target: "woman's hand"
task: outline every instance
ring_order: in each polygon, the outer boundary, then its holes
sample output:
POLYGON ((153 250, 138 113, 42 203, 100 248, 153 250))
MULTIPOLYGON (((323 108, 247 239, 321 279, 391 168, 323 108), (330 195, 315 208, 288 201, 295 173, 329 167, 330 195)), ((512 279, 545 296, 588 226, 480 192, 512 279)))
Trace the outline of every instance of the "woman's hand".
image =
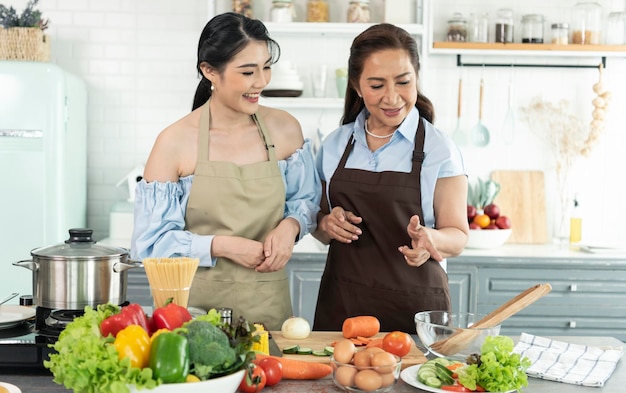
POLYGON ((342 207, 334 207, 330 213, 326 215, 320 220, 319 225, 320 229, 324 231, 330 239, 334 239, 343 243, 350 243, 357 240, 362 233, 361 229, 354 224, 359 224, 362 222, 362 218, 349 211, 345 211, 342 207))
POLYGON ((271 272, 280 270, 285 266, 291 257, 296 238, 300 230, 299 223, 294 218, 288 218, 281 221, 276 228, 269 232, 263 244, 265 260, 254 269, 259 272, 271 272))
POLYGON ((244 267, 253 269, 259 266, 265 261, 265 257, 263 247, 263 243, 242 237, 236 236, 216 236, 213 241, 213 246, 212 255, 215 257, 222 257, 227 258, 244 267))
POLYGON ((407 232, 411 240, 411 247, 405 245, 398 248, 398 249, 403 255, 408 264, 412 266, 418 267, 425 263, 431 257, 438 261, 442 261, 443 257, 435 247, 433 244, 429 229, 421 225, 418 215, 415 215, 410 218, 410 221, 407 227, 407 232))

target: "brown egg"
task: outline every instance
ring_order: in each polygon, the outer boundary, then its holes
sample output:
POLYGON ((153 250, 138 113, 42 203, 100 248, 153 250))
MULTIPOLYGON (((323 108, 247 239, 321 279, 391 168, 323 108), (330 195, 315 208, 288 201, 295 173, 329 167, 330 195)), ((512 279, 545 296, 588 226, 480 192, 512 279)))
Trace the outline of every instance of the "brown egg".
POLYGON ((364 391, 370 392, 379 389, 382 385, 382 379, 381 375, 377 372, 373 370, 369 369, 360 371, 355 375, 354 380, 356 387, 364 391))
POLYGON ((335 360, 341 363, 350 363, 355 353, 356 348, 353 342, 347 339, 345 339, 337 342, 334 346, 333 356, 335 360))
POLYGON ((385 352, 382 348, 378 347, 370 347, 365 349, 373 354, 375 354, 381 352, 385 352))
POLYGON ((358 370, 356 368, 348 366, 339 366, 335 372, 335 379, 337 383, 343 386, 354 386, 355 382, 354 383, 355 376, 358 370))
POLYGON ((382 379, 382 387, 387 387, 393 385, 396 380, 394 373, 383 373, 385 374, 380 374, 382 379))
POLYGON ((373 355, 371 352, 363 350, 362 350, 355 353, 353 359, 353 363, 356 367, 356 368, 360 370, 364 368, 372 366, 371 365, 371 359, 373 355))
POLYGON ((392 354, 387 352, 381 352, 374 355, 371 360, 371 364, 373 367, 377 367, 377 371, 381 373, 389 373, 393 372, 396 367, 397 361, 396 357, 392 354))

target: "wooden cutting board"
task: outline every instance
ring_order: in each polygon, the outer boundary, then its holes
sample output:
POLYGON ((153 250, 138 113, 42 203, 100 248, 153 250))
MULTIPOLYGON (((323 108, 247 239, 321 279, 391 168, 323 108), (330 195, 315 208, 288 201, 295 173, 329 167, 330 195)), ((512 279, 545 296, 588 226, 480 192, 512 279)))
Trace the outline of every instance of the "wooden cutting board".
MULTIPOLYGON (((287 339, 283 337, 281 331, 272 331, 271 334, 273 339, 281 350, 286 347, 294 345, 298 345, 301 347, 307 347, 316 350, 323 350, 325 346, 330 346, 334 342, 343 339, 342 332, 312 332, 308 338, 300 340, 287 339)), ((425 363, 427 360, 423 353, 414 345, 410 352, 402 358, 402 369, 413 365, 425 363)), ((307 361, 326 363, 330 363, 330 356, 299 355, 295 354, 283 354, 283 357, 307 361)), ((387 333, 380 333, 374 337, 382 338, 387 333)))
POLYGON ((512 233, 506 243, 527 244, 542 244, 547 242, 547 224, 545 194, 544 173, 540 171, 514 170, 499 170, 491 172, 491 179, 501 185, 501 189, 494 201, 500 208, 502 214, 508 216, 512 223, 512 233))

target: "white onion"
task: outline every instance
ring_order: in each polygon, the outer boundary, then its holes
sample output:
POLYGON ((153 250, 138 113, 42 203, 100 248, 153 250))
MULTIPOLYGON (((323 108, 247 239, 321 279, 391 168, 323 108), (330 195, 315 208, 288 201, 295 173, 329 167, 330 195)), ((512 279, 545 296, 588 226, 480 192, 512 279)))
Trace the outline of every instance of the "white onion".
POLYGON ((305 339, 310 335, 311 329, 310 325, 306 319, 299 317, 291 317, 284 321, 281 328, 281 332, 284 337, 288 339, 305 339))

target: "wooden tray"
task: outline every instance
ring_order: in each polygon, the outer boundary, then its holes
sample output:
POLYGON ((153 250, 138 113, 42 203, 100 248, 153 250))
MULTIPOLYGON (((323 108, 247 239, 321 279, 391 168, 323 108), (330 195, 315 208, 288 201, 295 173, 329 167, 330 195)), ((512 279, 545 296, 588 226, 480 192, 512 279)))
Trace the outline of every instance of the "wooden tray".
MULTIPOLYGON (((329 346, 334 342, 343 339, 342 332, 312 332, 308 338, 300 340, 287 339, 283 337, 281 331, 271 331, 273 339, 281 350, 286 347, 293 345, 297 345, 315 350, 323 350, 325 346, 329 346)), ((423 353, 414 345, 410 352, 402 358, 402 369, 415 365, 425 363, 427 360, 423 353)), ((326 357, 322 356, 291 354, 283 354, 283 357, 306 361, 325 363, 330 363, 330 356, 326 357)), ((376 337, 384 337, 385 333, 379 333, 376 337)))

